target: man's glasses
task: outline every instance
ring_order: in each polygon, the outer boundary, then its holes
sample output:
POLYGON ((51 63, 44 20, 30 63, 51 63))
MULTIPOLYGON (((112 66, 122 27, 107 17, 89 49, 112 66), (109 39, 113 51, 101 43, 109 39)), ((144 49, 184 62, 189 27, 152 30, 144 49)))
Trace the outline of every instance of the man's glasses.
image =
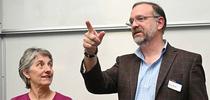
POLYGON ((134 19, 129 19, 129 23, 126 23, 126 25, 131 26, 135 20, 137 23, 142 22, 148 19, 149 18, 157 18, 161 16, 145 16, 139 15, 141 16, 138 16, 134 19))

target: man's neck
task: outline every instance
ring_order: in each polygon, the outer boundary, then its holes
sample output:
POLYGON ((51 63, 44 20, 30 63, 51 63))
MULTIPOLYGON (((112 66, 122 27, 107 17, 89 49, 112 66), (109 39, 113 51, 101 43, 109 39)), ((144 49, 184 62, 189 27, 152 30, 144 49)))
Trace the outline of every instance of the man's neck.
POLYGON ((162 52, 163 46, 164 48, 164 43, 163 39, 156 39, 156 40, 148 42, 148 43, 143 46, 140 46, 141 52, 143 53, 146 63, 151 64, 155 62, 160 56, 162 52))

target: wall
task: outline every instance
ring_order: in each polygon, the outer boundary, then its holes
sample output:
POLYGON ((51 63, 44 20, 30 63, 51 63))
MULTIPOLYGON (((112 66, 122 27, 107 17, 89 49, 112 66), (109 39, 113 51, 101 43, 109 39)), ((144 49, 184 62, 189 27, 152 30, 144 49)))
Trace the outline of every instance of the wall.
MULTIPOLYGON (((3 29, 6 30, 32 30, 36 29, 37 30, 44 29, 67 28, 84 27, 84 21, 90 20, 95 24, 93 25, 103 27, 110 26, 125 26, 125 23, 128 22, 129 16, 131 9, 132 5, 139 0, 80 0, 23 0, 3 0, 3 24, 4 22, 3 29)), ((210 0, 184 0, 180 1, 172 0, 143 0, 146 1, 152 1, 157 3, 161 5, 164 9, 166 13, 168 20, 168 24, 210 24, 210 13, 204 12, 209 8, 210 0)))
POLYGON ((3 63, 5 59, 4 60, 3 54, 4 56, 3 49, 3 43, 2 36, 0 36, 0 99, 3 98, 4 98, 5 94, 5 90, 4 86, 5 88, 4 84, 5 86, 4 82, 5 83, 3 70, 4 70, 5 67, 3 67, 3 63))
MULTIPOLYGON (((85 20, 91 20, 95 26, 97 26, 99 30, 107 30, 107 33, 99 49, 99 58, 103 66, 102 70, 109 68, 115 61, 116 56, 127 53, 132 53, 137 47, 133 41, 130 33, 125 25, 129 17, 130 10, 133 3, 139 0, 131 0, 127 1, 117 0, 108 0, 104 1, 96 0, 79 0, 75 1, 69 0, 0 0, 0 22, 4 23, 0 25, 0 68, 1 79, 0 82, 0 100, 8 100, 12 97, 28 91, 25 87, 23 82, 19 77, 17 69, 19 60, 25 49, 33 46, 45 48, 52 52, 54 59, 54 65, 55 73, 53 82, 51 88, 54 90, 70 96, 75 100, 117 100, 117 94, 107 95, 96 95, 89 93, 86 89, 82 78, 79 72, 80 64, 83 57, 82 39, 85 28, 84 23, 85 20)), ((205 12, 209 7, 210 0, 201 0, 197 1, 187 0, 182 0, 181 2, 170 0, 148 0, 150 1, 154 1, 160 4, 165 10, 168 17, 169 25, 165 37, 172 45, 188 50, 199 53, 203 56, 203 64, 206 74, 207 83, 205 84, 210 84, 210 70, 209 66, 210 50, 209 41, 208 37, 210 37, 210 13, 205 12)), ((210 91, 210 87, 207 85, 208 91, 210 91)))
MULTIPOLYGON (((75 100, 117 100, 117 94, 105 95, 95 95, 88 92, 85 87, 82 77, 79 72, 81 62, 83 58, 83 50, 82 43, 83 31, 81 32, 65 32, 47 33, 25 34, 9 34, 4 37, 5 41, 5 53, 6 83, 6 100, 8 100, 12 97, 19 94, 29 91, 23 87, 25 87, 23 82, 20 78, 18 74, 18 63, 21 56, 26 48, 31 47, 41 47, 50 50, 53 55, 54 59, 54 71, 55 69, 54 79, 51 88, 56 91, 60 92, 66 95, 70 96, 75 100)), ((210 63, 208 60, 210 59, 210 46, 208 46, 210 34, 210 26, 204 26, 202 27, 185 27, 169 28, 166 32, 164 37, 168 40, 171 45, 194 52, 200 53, 203 58, 203 64, 206 74, 207 84, 210 84, 210 69, 208 66, 210 63)), ((100 45, 98 54, 101 65, 103 65, 102 69, 104 70, 111 67, 114 64, 116 56, 128 53, 134 52, 137 47, 132 39, 131 34, 128 30, 116 30, 114 31, 107 31, 107 32, 101 45, 100 45)), ((207 85, 208 91, 210 91, 210 87, 207 85)))
MULTIPOLYGON (((3 50, 2 45, 2 41, 3 41, 2 39, 2 35, 0 35, 0 94, 0 99, 3 98, 4 94, 4 89, 3 82, 5 82, 3 79, 3 72, 2 74, 3 66, 2 68, 3 62, 3 53, 2 48, 3 50)), ((2 33, 2 0, 0 0, 0 34, 2 33)))

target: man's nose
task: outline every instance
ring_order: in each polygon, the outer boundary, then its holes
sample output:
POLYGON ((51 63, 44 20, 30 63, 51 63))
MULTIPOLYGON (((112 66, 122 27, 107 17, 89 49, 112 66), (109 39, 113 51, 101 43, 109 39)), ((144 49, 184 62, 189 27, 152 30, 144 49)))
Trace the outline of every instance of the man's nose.
POLYGON ((135 20, 133 20, 133 24, 132 22, 131 27, 135 27, 139 25, 137 21, 135 20))

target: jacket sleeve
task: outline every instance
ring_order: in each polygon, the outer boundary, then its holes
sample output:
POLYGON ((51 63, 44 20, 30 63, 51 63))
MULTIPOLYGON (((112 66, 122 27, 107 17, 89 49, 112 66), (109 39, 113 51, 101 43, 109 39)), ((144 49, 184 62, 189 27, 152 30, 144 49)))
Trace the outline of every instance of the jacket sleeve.
POLYGON ((202 66, 202 60, 201 55, 199 55, 195 57, 194 60, 194 61, 190 70, 189 89, 189 100, 208 100, 208 98, 205 82, 206 82, 204 70, 202 66))
POLYGON ((102 71, 98 60, 97 63, 89 72, 84 73, 83 63, 84 59, 82 62, 80 71, 83 77, 87 90, 92 93, 97 94, 103 94, 116 93, 117 91, 116 81, 117 69, 116 64, 111 68, 105 71, 102 71))

